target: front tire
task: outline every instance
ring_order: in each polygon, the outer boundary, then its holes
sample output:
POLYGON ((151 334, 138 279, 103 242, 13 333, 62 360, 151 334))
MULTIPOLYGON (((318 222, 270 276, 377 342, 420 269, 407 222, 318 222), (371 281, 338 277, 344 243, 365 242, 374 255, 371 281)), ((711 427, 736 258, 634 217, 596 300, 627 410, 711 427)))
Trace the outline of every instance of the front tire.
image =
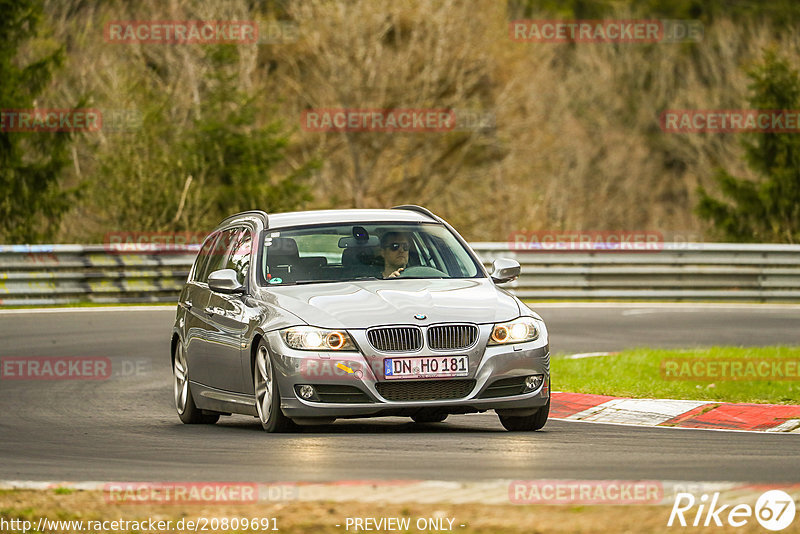
POLYGON ((176 410, 181 421, 185 424, 213 424, 217 422, 220 416, 219 414, 212 414, 204 413, 195 405, 192 394, 189 378, 188 363, 182 343, 178 341, 175 354, 173 360, 173 390, 176 410))
POLYGON ((269 352, 263 339, 257 347, 254 369, 254 389, 256 406, 259 420, 263 429, 268 432, 272 433, 287 432, 293 430, 295 425, 292 420, 284 415, 280 408, 280 394, 269 352))
POLYGON ((535 431, 540 429, 545 426, 549 415, 550 400, 549 397, 547 403, 543 406, 535 413, 529 416, 506 416, 500 415, 498 416, 503 427, 509 431, 535 431))

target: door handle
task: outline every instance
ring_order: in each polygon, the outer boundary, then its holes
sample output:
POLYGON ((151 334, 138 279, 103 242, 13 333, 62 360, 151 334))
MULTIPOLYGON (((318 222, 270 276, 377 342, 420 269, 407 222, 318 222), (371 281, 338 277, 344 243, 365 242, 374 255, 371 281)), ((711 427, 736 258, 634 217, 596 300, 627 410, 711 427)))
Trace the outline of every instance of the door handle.
POLYGON ((192 306, 192 302, 190 301, 184 301, 186 302, 181 302, 180 304, 183 308, 187 310, 191 310, 192 306))

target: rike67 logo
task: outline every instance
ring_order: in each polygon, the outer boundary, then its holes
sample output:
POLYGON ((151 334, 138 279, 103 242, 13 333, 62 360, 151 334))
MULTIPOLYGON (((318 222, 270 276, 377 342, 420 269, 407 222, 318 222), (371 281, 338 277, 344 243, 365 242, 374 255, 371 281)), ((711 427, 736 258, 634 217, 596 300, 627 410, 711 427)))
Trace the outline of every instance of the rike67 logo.
POLYGON ((681 526, 686 527, 688 523, 695 527, 722 526, 726 523, 733 527, 741 527, 746 525, 755 517, 756 521, 764 528, 771 531, 780 531, 792 524, 796 513, 796 508, 794 500, 790 495, 781 490, 768 490, 760 496, 753 507, 747 504, 732 504, 719 505, 720 492, 716 492, 711 497, 704 493, 698 500, 692 493, 677 493, 667 525, 669 527, 676 523, 681 526))

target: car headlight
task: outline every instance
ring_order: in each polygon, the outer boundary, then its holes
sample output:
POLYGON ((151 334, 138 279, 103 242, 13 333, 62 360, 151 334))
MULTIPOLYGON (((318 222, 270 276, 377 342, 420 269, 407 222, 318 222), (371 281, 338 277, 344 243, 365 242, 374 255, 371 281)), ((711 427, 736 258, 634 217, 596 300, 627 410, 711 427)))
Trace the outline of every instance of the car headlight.
POLYGON ((286 329, 282 331, 282 336, 286 343, 291 348, 300 350, 323 351, 355 351, 357 350, 349 335, 346 331, 322 329, 308 326, 306 327, 294 327, 286 329))
POLYGON ((539 328, 537 327, 536 320, 532 317, 521 317, 509 322, 496 324, 493 328, 488 345, 495 345, 519 343, 533 341, 539 337, 539 328))

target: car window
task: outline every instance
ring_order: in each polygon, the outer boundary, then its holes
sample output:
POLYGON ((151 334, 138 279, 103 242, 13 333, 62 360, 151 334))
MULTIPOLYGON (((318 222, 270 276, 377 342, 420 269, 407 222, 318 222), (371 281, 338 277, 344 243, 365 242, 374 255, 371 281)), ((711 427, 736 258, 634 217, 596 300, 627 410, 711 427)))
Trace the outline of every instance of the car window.
POLYGON ((330 262, 337 262, 341 260, 342 250, 338 244, 341 236, 337 233, 314 233, 316 234, 299 235, 295 238, 298 248, 299 257, 324 256, 330 262))
POLYGON ((440 236, 427 234, 423 237, 426 244, 426 250, 430 251, 431 262, 436 266, 441 265, 445 265, 444 270, 450 273, 453 273, 453 277, 468 277, 471 271, 472 263, 468 257, 454 253, 453 249, 447 245, 440 236), (469 260, 469 264, 464 262, 469 260))
POLYGON ((213 272, 220 269, 228 268, 228 262, 233 244, 238 233, 243 230, 240 228, 231 228, 218 233, 219 235, 211 247, 204 251, 209 259, 203 266, 202 272, 196 277, 196 281, 207 282, 208 276, 213 272))
POLYGON ((227 260, 227 267, 236 271, 239 283, 244 284, 249 270, 252 245, 252 235, 250 229, 241 229, 236 236, 231 248, 231 252, 227 260))
POLYGON ((216 242, 219 237, 219 233, 213 233, 207 237, 202 246, 195 261, 192 279, 194 281, 206 282, 208 273, 206 269, 211 259, 213 249, 216 242))
POLYGON ((271 285, 340 281, 370 278, 383 279, 388 278, 387 269, 399 260, 404 265, 401 278, 470 278, 484 275, 478 264, 453 233, 441 224, 415 223, 375 223, 371 224, 337 224, 272 231, 265 237, 261 251, 261 282, 271 285))

